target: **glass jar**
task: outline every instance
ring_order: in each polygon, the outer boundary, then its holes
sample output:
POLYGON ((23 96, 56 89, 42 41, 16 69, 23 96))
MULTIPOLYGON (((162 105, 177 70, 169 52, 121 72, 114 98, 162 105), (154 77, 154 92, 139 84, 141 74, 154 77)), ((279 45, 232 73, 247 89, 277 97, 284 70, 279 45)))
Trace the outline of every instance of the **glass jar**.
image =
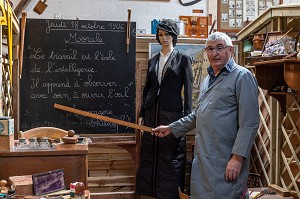
POLYGON ((17 146, 18 149, 26 149, 27 147, 27 142, 26 138, 19 138, 19 140, 17 146))
POLYGON ((47 137, 43 137, 42 139, 41 137, 40 148, 43 149, 49 149, 50 148, 50 144, 47 137))
POLYGON ((33 138, 29 138, 29 148, 34 149, 38 148, 39 144, 37 141, 37 138, 35 137, 31 137, 33 138))

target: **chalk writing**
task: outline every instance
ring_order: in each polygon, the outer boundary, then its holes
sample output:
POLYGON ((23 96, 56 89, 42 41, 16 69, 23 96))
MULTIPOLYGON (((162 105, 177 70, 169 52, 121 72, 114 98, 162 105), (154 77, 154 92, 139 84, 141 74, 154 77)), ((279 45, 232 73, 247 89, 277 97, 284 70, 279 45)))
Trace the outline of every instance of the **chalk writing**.
POLYGON ((53 20, 49 21, 51 20, 46 20, 46 22, 47 26, 45 31, 47 32, 45 33, 51 33, 49 32, 53 29, 63 29, 67 28, 66 22, 62 20, 53 20))
POLYGON ((128 87, 124 87, 124 89, 123 90, 109 89, 108 98, 126 98, 130 97, 128 95, 129 88, 128 87))
POLYGON ((30 71, 30 73, 41 73, 41 69, 36 65, 38 64, 34 64, 34 65, 30 71))
POLYGON ((82 24, 81 27, 82 30, 103 30, 106 28, 102 25, 96 23, 98 22, 91 22, 93 23, 82 24))
POLYGON ((87 87, 112 87, 117 86, 117 83, 115 82, 109 82, 97 81, 93 80, 93 77, 90 73, 88 76, 88 80, 84 82, 83 83, 84 86, 87 87))
POLYGON ((73 129, 77 133, 81 134, 112 133, 134 133, 133 129, 127 127, 65 111, 58 110, 52 106, 56 103, 97 114, 121 120, 135 123, 135 94, 135 23, 131 23, 130 52, 126 53, 126 34, 127 22, 108 21, 74 20, 32 19, 27 19, 25 34, 25 45, 22 76, 20 87, 20 130, 26 130, 37 127, 44 126, 51 126, 61 128, 66 130, 73 129))
POLYGON ((47 93, 51 93, 53 92, 53 88, 70 88, 70 84, 68 79, 67 78, 66 82, 55 83, 53 82, 46 82, 42 84, 42 88, 43 87, 47 88, 47 93))
POLYGON ((76 32, 74 33, 69 33, 69 35, 66 39, 65 37, 65 43, 76 43, 80 44, 81 43, 98 44, 104 44, 102 39, 100 33, 95 33, 95 35, 90 36, 80 35, 76 32))
POLYGON ((96 51, 95 54, 95 60, 99 60, 99 56, 100 58, 100 60, 103 61, 110 61, 108 60, 115 61, 116 59, 114 55, 113 56, 113 51, 111 50, 110 49, 106 55, 102 52, 100 51, 96 51))
POLYGON ((108 26, 110 29, 117 29, 118 30, 119 29, 124 30, 125 29, 125 25, 124 24, 116 23, 109 23, 108 26))
POLYGON ((63 49, 63 53, 62 51, 63 54, 57 53, 52 50, 50 55, 48 59, 64 60, 76 60, 77 58, 76 59, 77 54, 77 50, 69 49, 70 50, 63 49))
POLYGON ((69 63, 68 67, 62 66, 57 66, 55 62, 48 62, 46 73, 74 73, 78 76, 79 76, 83 73, 95 73, 94 68, 80 68, 76 66, 78 64, 74 63, 69 63))
POLYGON ((33 54, 30 55, 30 58, 35 59, 45 59, 45 56, 46 55, 42 54, 42 49, 40 48, 34 48, 33 50, 33 54))

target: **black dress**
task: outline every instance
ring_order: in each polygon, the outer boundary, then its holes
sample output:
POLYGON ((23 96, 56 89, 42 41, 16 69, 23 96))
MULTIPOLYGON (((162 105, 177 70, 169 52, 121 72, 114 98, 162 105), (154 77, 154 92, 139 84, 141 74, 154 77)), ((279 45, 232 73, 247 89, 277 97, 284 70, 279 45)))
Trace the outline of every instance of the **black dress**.
MULTIPOLYGON (((140 116, 144 118, 144 126, 155 127, 159 125, 167 125, 190 113, 192 109, 192 89, 193 77, 191 63, 191 59, 187 56, 180 53, 174 50, 165 65, 162 75, 161 85, 159 85, 157 78, 157 64, 159 60, 159 54, 149 60, 147 76, 145 87, 143 92, 143 96, 140 116), (184 88, 184 97, 182 97, 182 88, 184 88)), ((136 177, 136 194, 154 197, 161 199, 179 199, 178 186, 183 188, 184 184, 186 154, 185 156, 186 143, 185 136, 176 139, 172 134, 162 139, 145 132, 142 137, 140 153, 140 163, 136 177)))

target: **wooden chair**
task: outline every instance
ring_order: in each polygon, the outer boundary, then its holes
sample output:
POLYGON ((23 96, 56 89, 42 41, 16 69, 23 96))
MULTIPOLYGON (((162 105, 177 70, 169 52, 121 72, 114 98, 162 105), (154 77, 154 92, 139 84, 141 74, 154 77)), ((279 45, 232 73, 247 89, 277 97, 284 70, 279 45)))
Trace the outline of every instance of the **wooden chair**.
POLYGON ((180 187, 178 187, 178 191, 179 193, 180 199, 189 199, 189 196, 185 194, 181 191, 180 187))
POLYGON ((68 135, 68 132, 64 130, 58 128, 52 127, 38 127, 22 132, 23 131, 19 131, 19 138, 24 138, 28 139, 32 137, 40 138, 45 137, 47 137, 53 139, 59 139, 63 137, 68 135))

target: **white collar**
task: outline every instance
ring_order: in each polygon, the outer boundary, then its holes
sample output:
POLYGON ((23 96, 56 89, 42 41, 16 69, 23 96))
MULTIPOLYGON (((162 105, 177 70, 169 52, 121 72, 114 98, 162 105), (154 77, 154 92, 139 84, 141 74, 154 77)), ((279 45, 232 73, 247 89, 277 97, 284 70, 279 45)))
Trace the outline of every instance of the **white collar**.
POLYGON ((171 50, 171 51, 166 54, 163 54, 162 51, 160 51, 160 55, 164 57, 166 57, 170 55, 173 51, 174 49, 171 50))

